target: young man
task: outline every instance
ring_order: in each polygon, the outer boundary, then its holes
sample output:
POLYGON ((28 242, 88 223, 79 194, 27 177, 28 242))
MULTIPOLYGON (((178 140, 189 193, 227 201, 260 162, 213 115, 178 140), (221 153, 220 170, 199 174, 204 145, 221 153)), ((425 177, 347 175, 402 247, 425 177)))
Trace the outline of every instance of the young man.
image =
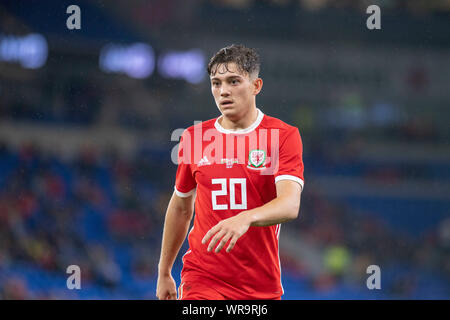
POLYGON ((208 66, 212 93, 222 116, 195 125, 185 130, 180 140, 175 188, 166 213, 156 294, 159 299, 177 299, 176 285, 171 273, 172 266, 186 236, 195 207, 195 217, 193 227, 189 233, 189 249, 184 255, 178 299, 194 300, 249 299, 280 299, 283 293, 278 248, 280 224, 296 218, 300 208, 300 198, 304 183, 301 139, 298 129, 272 117, 265 115, 256 106, 255 97, 261 90, 264 81, 258 77, 260 64, 258 54, 252 49, 239 45, 233 45, 222 49, 212 57, 208 66))

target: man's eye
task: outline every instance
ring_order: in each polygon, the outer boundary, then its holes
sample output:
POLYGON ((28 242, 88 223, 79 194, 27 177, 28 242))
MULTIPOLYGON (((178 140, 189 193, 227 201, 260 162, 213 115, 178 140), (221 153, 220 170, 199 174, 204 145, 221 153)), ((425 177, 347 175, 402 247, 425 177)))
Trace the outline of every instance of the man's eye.
POLYGON ((240 81, 235 79, 231 81, 233 85, 234 84, 240 83, 238 82, 240 81))

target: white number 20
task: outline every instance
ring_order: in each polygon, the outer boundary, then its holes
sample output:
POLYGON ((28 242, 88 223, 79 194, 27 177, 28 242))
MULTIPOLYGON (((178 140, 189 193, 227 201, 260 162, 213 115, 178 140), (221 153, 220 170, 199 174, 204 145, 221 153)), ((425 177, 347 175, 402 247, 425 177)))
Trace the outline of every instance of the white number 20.
MULTIPOLYGON (((246 178, 229 178, 230 202, 230 209, 238 209, 243 210, 247 209, 247 201, 246 182, 246 178), (235 192, 236 188, 235 185, 240 183, 241 187, 241 196, 242 204, 236 204, 235 192)), ((212 191, 212 202, 213 210, 228 210, 228 204, 217 204, 217 196, 222 196, 227 195, 227 183, 226 178, 222 178, 218 179, 212 179, 212 184, 221 184, 221 190, 212 191)))

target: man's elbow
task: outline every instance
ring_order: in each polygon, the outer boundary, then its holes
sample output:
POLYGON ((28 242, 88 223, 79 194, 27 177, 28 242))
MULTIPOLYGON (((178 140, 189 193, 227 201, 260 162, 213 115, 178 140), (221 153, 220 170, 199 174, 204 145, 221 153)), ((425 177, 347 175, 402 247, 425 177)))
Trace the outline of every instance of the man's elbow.
POLYGON ((168 210, 175 212, 178 217, 183 218, 187 220, 191 220, 193 215, 194 209, 194 200, 193 196, 187 197, 180 197, 174 192, 170 201, 169 204, 168 210))
POLYGON ((283 209, 285 217, 288 221, 291 220, 297 219, 299 214, 300 206, 301 193, 302 189, 300 185, 295 182, 291 181, 280 181, 277 185, 277 194, 280 199, 282 199, 281 205, 283 209))
POLYGON ((289 207, 288 212, 289 212, 288 216, 290 220, 292 220, 297 219, 299 214, 300 208, 300 201, 289 201, 289 207))
POLYGON ((290 212, 289 218, 290 220, 294 220, 297 219, 299 214, 299 210, 291 210, 291 214, 290 212))
POLYGON ((187 208, 183 207, 182 208, 178 208, 177 213, 178 211, 178 216, 183 218, 187 220, 191 220, 193 215, 193 210, 191 208, 187 208))

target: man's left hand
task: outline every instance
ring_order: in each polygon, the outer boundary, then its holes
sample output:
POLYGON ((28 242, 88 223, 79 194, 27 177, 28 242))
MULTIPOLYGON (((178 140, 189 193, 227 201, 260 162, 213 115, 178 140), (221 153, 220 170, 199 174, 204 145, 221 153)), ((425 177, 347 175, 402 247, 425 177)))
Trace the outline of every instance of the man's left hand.
POLYGON ((230 252, 233 248, 238 240, 249 228, 251 223, 249 218, 248 211, 244 211, 237 215, 221 221, 209 230, 206 234, 202 240, 202 244, 206 244, 211 237, 212 237, 207 249, 208 252, 212 251, 215 246, 219 242, 215 250, 216 253, 221 252, 220 251, 226 244, 230 239, 230 242, 225 252, 230 252))

